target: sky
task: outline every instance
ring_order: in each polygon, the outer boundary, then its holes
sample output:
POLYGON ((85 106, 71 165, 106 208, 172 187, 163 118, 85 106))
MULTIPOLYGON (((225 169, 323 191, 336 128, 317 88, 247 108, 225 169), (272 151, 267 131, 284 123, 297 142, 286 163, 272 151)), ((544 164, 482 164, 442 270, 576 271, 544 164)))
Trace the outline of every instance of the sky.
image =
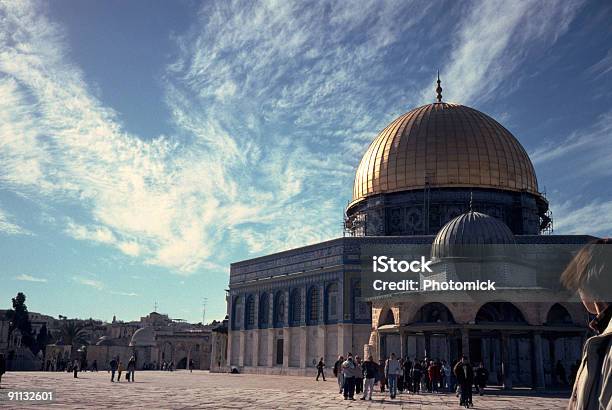
POLYGON ((193 322, 201 321, 206 297, 206 321, 223 318, 230 263, 342 236, 343 211, 351 197, 354 172, 364 151, 378 132, 399 115, 435 99, 436 71, 440 69, 444 100, 468 105, 495 117, 519 139, 534 162, 540 187, 551 203, 555 234, 611 235, 612 223, 612 3, 603 1, 271 1, 124 1, 62 0, 38 2, 0 0, 0 308, 8 308, 17 291, 25 292, 30 311, 84 318, 135 320, 154 309, 193 322))

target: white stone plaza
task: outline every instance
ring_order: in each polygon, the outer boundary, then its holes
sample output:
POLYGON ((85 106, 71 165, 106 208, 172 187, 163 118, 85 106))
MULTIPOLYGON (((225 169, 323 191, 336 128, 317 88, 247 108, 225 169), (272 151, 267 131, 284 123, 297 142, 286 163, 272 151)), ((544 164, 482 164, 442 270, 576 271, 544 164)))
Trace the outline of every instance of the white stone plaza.
MULTIPOLYGON (((0 408, 34 409, 51 408, 80 409, 105 408, 193 409, 204 408, 257 408, 274 409, 297 408, 361 408, 426 409, 459 408, 458 400, 453 394, 400 394, 397 399, 391 400, 388 395, 377 392, 371 402, 355 401, 345 401, 338 393, 336 380, 332 377, 318 382, 311 377, 215 373, 182 370, 173 372, 151 371, 136 372, 135 383, 120 382, 110 383, 110 375, 106 371, 80 373, 78 379, 74 379, 72 373, 60 372, 9 372, 2 377, 1 395, 5 398, 8 391, 19 390, 54 390, 54 401, 50 403, 21 403, 0 401, 0 408)), ((559 409, 567 407, 567 399, 545 394, 539 395, 530 390, 502 393, 491 388, 484 397, 474 395, 474 409, 559 409)))

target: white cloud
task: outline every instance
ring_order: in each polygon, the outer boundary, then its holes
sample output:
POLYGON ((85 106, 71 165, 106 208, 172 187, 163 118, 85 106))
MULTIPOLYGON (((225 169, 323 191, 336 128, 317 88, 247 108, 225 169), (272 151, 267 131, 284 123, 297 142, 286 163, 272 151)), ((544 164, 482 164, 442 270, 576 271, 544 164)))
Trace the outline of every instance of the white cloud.
POLYGON ((100 281, 99 280, 81 276, 75 276, 71 279, 76 282, 82 285, 88 286, 94 288, 98 290, 101 290, 105 288, 105 285, 100 281))
POLYGON ((563 175, 570 177, 579 177, 588 174, 591 180, 598 176, 610 176, 612 172, 610 165, 612 161, 612 110, 599 116, 598 120, 590 127, 573 132, 565 138, 560 140, 548 140, 531 152, 530 157, 535 165, 543 165, 557 161, 563 161, 566 168, 573 170, 563 175))
POLYGON ((612 201, 605 201, 595 197, 591 202, 580 205, 571 200, 552 206, 553 212, 555 216, 554 222, 555 234, 590 234, 595 236, 612 237, 612 201))
POLYGON ((22 274, 14 278, 20 281, 37 282, 44 283, 49 281, 46 278, 36 277, 26 274, 22 274))
POLYGON ((607 74, 612 71, 612 49, 610 49, 604 57, 587 69, 587 73, 591 76, 593 76, 597 79, 607 74))
MULTIPOLYGON (((255 4, 228 2, 204 4, 193 25, 176 38, 178 56, 162 76, 165 96, 174 135, 152 137, 128 134, 116 113, 96 98, 79 67, 69 60, 64 30, 48 19, 40 4, 24 2, 1 3, 0 35, 0 160, 3 164, 0 185, 46 202, 75 205, 85 216, 68 220, 63 233, 77 239, 113 247, 128 256, 184 274, 221 268, 229 259, 304 245, 342 235, 342 211, 348 200, 355 165, 367 144, 392 115, 418 99, 420 86, 405 79, 389 78, 388 53, 401 53, 408 71, 422 51, 414 49, 405 34, 425 18, 430 6, 420 2, 361 1, 358 8, 351 2, 324 2, 316 7, 298 2, 263 2, 255 4)), ((444 75, 455 84, 463 84, 466 99, 489 93, 499 79, 511 72, 520 59, 509 58, 532 38, 540 44, 551 44, 565 29, 577 6, 562 3, 553 11, 537 3, 487 3, 469 4, 472 9, 456 33, 459 40, 444 75)), ((90 286, 104 288, 100 281, 85 278, 90 286)))
POLYGON ((121 242, 118 244, 118 248, 125 254, 131 256, 139 256, 141 252, 141 250, 140 245, 136 242, 121 242))
POLYGON ((134 297, 138 297, 139 295, 139 294, 132 292, 131 292, 112 291, 110 293, 114 295, 123 296, 134 297))
POLYGON ((20 226, 14 221, 13 217, 6 212, 0 209, 0 234, 2 233, 10 235, 33 235, 30 231, 20 226))
MULTIPOLYGON (((442 70, 444 100, 466 103, 472 103, 490 98, 493 93, 502 89, 506 92, 510 89, 508 78, 529 58, 540 58, 537 51, 544 50, 554 44, 558 38, 566 32, 583 1, 557 1, 553 2, 531 1, 511 2, 499 0, 464 3, 469 7, 455 31, 449 35, 454 41, 448 64, 442 70)), ((423 101, 431 101, 433 97, 432 87, 428 86, 421 93, 423 101)))
POLYGON ((77 224, 71 221, 68 224, 65 230, 66 233, 76 239, 93 241, 108 244, 112 244, 118 242, 111 230, 104 226, 90 227, 77 224))
POLYGON ((331 2, 325 7, 311 7, 297 3, 264 3, 247 7, 242 3, 205 4, 193 27, 183 36, 176 37, 180 58, 168 67, 164 80, 166 100, 177 135, 144 139, 126 132, 114 111, 95 99, 79 68, 69 61, 63 30, 47 18, 41 5, 26 2, 2 3, 0 50, 0 160, 5 168, 0 183, 13 190, 41 197, 41 203, 51 199, 80 205, 89 216, 87 223, 68 222, 65 232, 72 237, 114 247, 129 256, 185 274, 225 263, 231 252, 222 245, 227 240, 239 249, 245 245, 248 252, 276 251, 341 235, 342 200, 336 195, 340 189, 348 194, 358 144, 363 146, 378 118, 369 114, 368 104, 388 105, 370 99, 382 70, 374 62, 426 13, 427 7, 370 1, 356 8, 349 4, 331 2), (412 12, 396 15, 399 6, 412 12), (350 97, 356 92, 366 97, 359 100, 350 97))

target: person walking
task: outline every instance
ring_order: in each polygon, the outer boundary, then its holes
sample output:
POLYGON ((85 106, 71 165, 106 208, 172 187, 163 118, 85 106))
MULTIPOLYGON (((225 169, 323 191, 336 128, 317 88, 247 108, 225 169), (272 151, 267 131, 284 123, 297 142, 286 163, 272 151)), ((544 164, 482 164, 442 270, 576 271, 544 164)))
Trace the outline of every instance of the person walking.
POLYGON ((441 377, 440 364, 436 361, 431 361, 430 367, 429 370, 429 375, 431 382, 431 391, 434 392, 438 393, 439 391, 439 387, 441 379, 441 377))
POLYGON ((79 360, 75 359, 73 362, 73 376, 74 378, 78 378, 78 372, 80 363, 79 360))
POLYGON ((118 368, 118 374, 117 381, 120 382, 122 373, 125 369, 122 361, 119 361, 118 368))
POLYGON ((317 365, 317 372, 316 381, 318 381, 320 376, 322 376, 324 382, 325 381, 326 381, 324 372, 325 364, 323 360, 323 357, 321 357, 317 365))
POLYGON ((481 362, 477 368, 475 372, 475 383, 477 386, 478 392, 481 397, 484 393, 484 390, 486 386, 488 379, 489 375, 489 371, 485 368, 482 362, 481 362))
POLYGON ((412 366, 412 362, 411 362, 409 357, 407 357, 403 364, 402 369, 402 375, 404 383, 404 389, 409 393, 412 389, 412 383, 410 374, 411 372, 412 366))
POLYGON ((451 373, 450 368, 446 360, 442 360, 441 365, 442 387, 448 391, 452 391, 451 382, 451 373))
POLYGON ((390 357, 387 361, 385 365, 385 376, 387 380, 389 387, 390 398, 395 399, 397 392, 397 379, 401 372, 399 361, 396 358, 395 353, 391 353, 390 357))
POLYGON ((454 372, 457 378, 457 381, 461 389, 460 401, 460 405, 468 408, 473 405, 472 398, 472 386, 474 382, 474 374, 473 369, 466 356, 462 356, 461 361, 458 362, 454 369, 454 372))
POLYGON ((0 385, 1 387, 1 382, 2 376, 6 371, 6 361, 5 357, 3 353, 0 353, 0 385))
POLYGON ((386 381, 385 374, 385 362, 383 359, 379 360, 378 367, 377 378, 379 382, 380 388, 380 392, 383 393, 385 392, 386 381))
POLYGON ((355 360, 355 394, 359 395, 362 394, 363 390, 363 377, 362 362, 360 357, 356 355, 355 360))
POLYGON ((333 369, 333 373, 337 380, 339 388, 339 393, 341 394, 343 393, 344 383, 343 375, 342 370, 342 365, 344 361, 344 356, 340 355, 334 365, 333 369))
POLYGON ((378 366, 374 361, 372 356, 370 355, 367 360, 363 363, 362 368, 362 373, 364 380, 364 388, 363 395, 361 400, 372 400, 372 396, 376 375, 378 371, 378 366))
POLYGON ((612 338, 612 239, 605 238, 596 240, 582 248, 575 256, 561 276, 561 281, 565 287, 578 293, 587 311, 596 316, 588 325, 597 334, 589 338, 584 344, 581 363, 577 372, 568 409, 573 410, 610 409, 612 401, 612 354, 611 350, 612 338))
POLYGON ((578 358, 575 363, 570 367, 570 379, 569 381, 572 386, 573 386, 576 379, 577 373, 580 366, 580 361, 578 358))
POLYGON ((348 353, 347 358, 342 364, 342 370, 344 381, 344 386, 343 390, 344 400, 354 400, 355 384, 355 364, 351 353, 348 353))
POLYGON ((92 364, 92 366, 91 370, 97 372, 98 372, 98 369, 97 360, 94 360, 92 364))
POLYGON ((567 387, 568 385, 568 381, 567 381, 565 368, 560 360, 558 360, 557 359, 555 372, 560 386, 567 387))
POLYGON ((127 366, 128 378, 128 382, 134 382, 134 376, 136 364, 136 361, 134 356, 132 356, 129 361, 127 366))
POLYGON ((415 358, 412 369, 411 368, 412 394, 416 394, 420 393, 420 389, 422 373, 421 365, 419 361, 415 358))
POLYGON ((111 382, 114 382, 115 375, 115 371, 116 373, 118 367, 118 363, 116 359, 114 358, 110 361, 109 366, 110 364, 111 378, 111 382))

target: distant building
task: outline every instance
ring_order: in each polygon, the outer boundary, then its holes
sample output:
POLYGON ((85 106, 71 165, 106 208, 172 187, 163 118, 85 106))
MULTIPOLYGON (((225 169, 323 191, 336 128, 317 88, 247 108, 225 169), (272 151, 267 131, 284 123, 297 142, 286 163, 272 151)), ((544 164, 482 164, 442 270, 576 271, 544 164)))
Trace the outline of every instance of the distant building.
MULTIPOLYGON (((211 326, 196 325, 170 319, 168 315, 152 312, 137 322, 129 322, 125 323, 115 320, 105 326, 105 333, 84 348, 83 355, 89 366, 96 360, 100 369, 104 369, 113 358, 127 363, 133 355, 136 359, 138 369, 159 369, 165 361, 168 364, 173 363, 175 368, 188 368, 188 363, 192 363, 194 369, 206 370, 210 368, 211 336, 211 326)), ((54 344, 47 347, 47 360, 53 361, 62 360, 66 353, 65 347, 60 344, 54 344)))

